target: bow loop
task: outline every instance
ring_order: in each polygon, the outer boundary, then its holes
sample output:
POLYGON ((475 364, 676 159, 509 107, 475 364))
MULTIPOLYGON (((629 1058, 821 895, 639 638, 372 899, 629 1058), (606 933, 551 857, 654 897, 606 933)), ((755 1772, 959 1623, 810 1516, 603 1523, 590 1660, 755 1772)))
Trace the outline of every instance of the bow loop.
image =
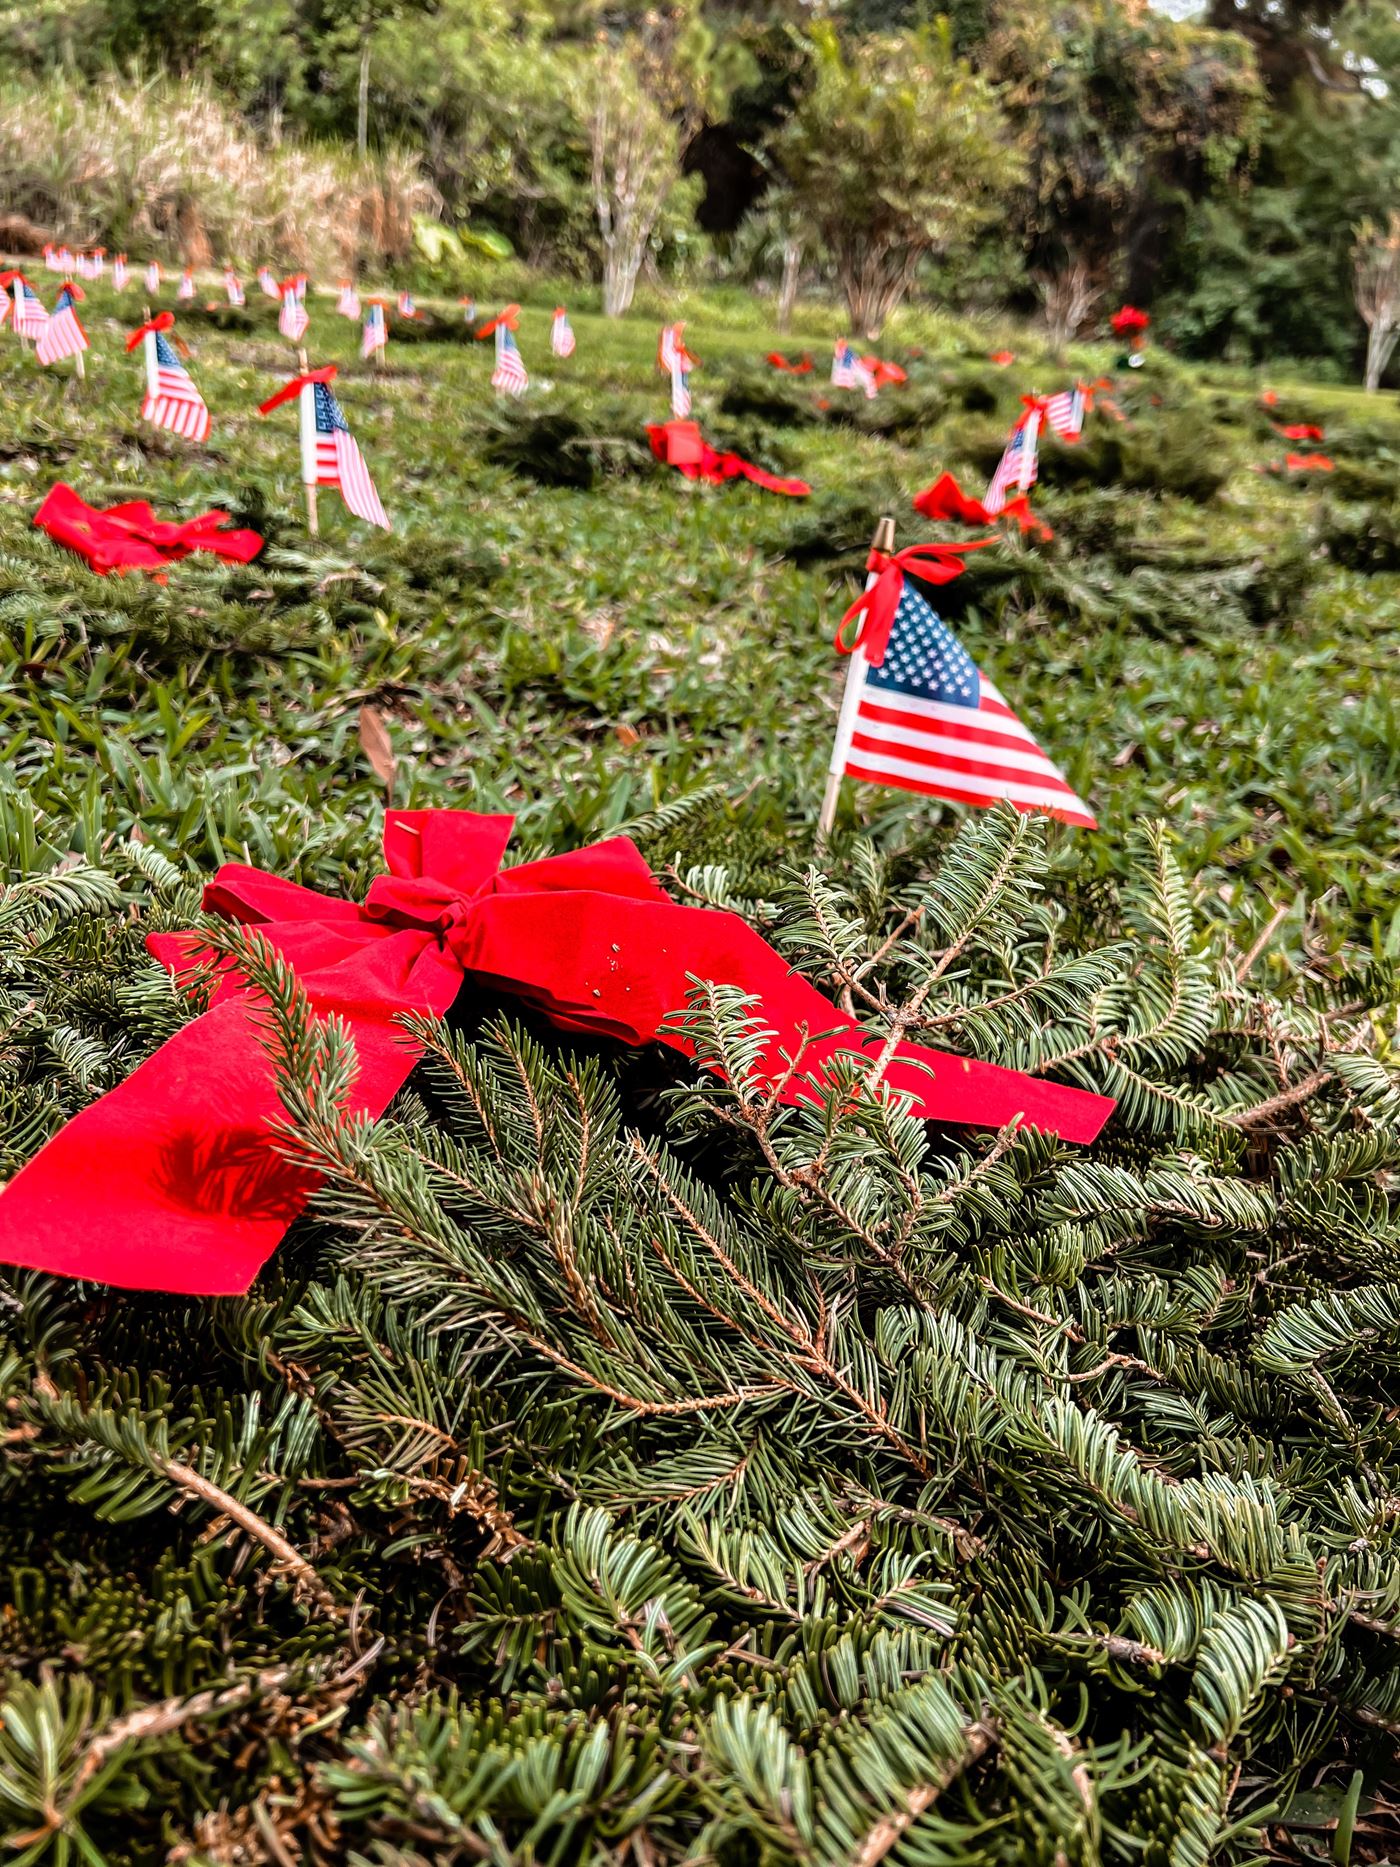
POLYGON ((834 637, 837 652, 850 655, 860 648, 871 667, 882 665, 906 575, 914 575, 921 581, 938 586, 950 582, 964 571, 963 555, 996 542, 989 537, 960 543, 928 542, 909 546, 891 555, 872 549, 866 564, 876 581, 851 604, 843 616, 834 637), (847 640, 846 630, 853 621, 859 624, 854 635, 847 640))
POLYGON ((159 333, 172 329, 175 321, 173 311, 163 310, 131 332, 126 341, 127 352, 133 351, 147 334, 159 333))
POLYGON ((334 379, 338 372, 338 366, 331 364, 293 377, 268 399, 259 405, 259 413, 265 416, 275 409, 298 396, 303 388, 309 384, 328 383, 334 379))

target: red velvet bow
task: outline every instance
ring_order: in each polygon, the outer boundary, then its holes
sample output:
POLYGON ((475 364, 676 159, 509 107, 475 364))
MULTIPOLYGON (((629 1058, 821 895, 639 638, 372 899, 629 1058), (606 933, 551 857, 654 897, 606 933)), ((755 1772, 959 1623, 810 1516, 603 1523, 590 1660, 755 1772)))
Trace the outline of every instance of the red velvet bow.
POLYGON ((834 638, 838 653, 849 654, 860 648, 871 667, 882 665, 906 573, 926 583, 941 585, 953 581, 964 570, 963 555, 996 542, 990 537, 958 544, 930 542, 909 546, 890 556, 872 548, 867 561, 867 570, 877 572, 875 583, 855 600, 842 617, 834 638), (857 632, 848 640, 844 638, 848 625, 861 618, 857 632))
POLYGON ((498 325, 502 325, 513 332, 519 329, 520 307, 517 303, 506 306, 494 319, 489 320, 474 332, 475 340, 482 340, 493 335, 498 325))
POLYGON ((77 554, 98 574, 134 569, 159 572, 198 549, 233 562, 250 562, 262 547, 262 538, 254 531, 230 527, 227 513, 211 511, 186 521, 161 521, 146 501, 126 502, 102 510, 91 507, 67 484, 60 482, 50 489, 34 518, 34 525, 77 554))
POLYGON ((912 503, 916 511, 933 522, 949 522, 967 525, 985 525, 999 522, 1016 523, 1023 533, 1034 532, 1041 541, 1048 542, 1054 538, 1053 530, 1032 512, 1028 495, 1023 493, 1008 500, 997 514, 989 513, 981 500, 963 493, 954 476, 946 470, 935 482, 914 496, 912 503))
POLYGON ((126 341, 126 350, 131 353, 147 334, 162 332, 172 329, 175 322, 174 313, 168 310, 163 310, 131 332, 126 341))
POLYGON ((268 399, 259 405, 259 413, 265 416, 275 409, 297 397, 307 384, 328 383, 334 379, 338 372, 338 366, 332 364, 293 377, 268 399))
POLYGON ((806 481, 775 475, 732 452, 721 453, 705 442, 696 422, 673 419, 665 423, 648 425, 647 433, 653 453, 658 460, 675 468, 690 480, 718 484, 741 477, 769 491, 791 497, 807 496, 812 489, 806 481))
MULTIPOLYGON (((758 996, 770 1034, 762 1066, 789 1106, 811 1096, 797 1076, 816 1077, 842 1052, 877 1057, 884 1042, 844 1018, 737 915, 672 903, 625 837, 500 871, 512 818, 441 810, 386 813, 383 842, 389 873, 376 879, 363 906, 336 899, 240 864, 225 865, 205 891, 206 909, 258 927, 296 972, 317 1013, 345 1019, 355 1038, 360 1068, 351 1097, 355 1111, 378 1116, 407 1077, 420 1053, 398 1023, 403 1013, 446 1014, 466 975, 521 996, 565 1030, 689 1051, 685 1038, 661 1026, 683 1004, 692 977, 737 985, 758 996)), ((261 1034, 261 999, 227 972, 204 1013, 61 1131, 0 1195, 0 1261, 132 1287, 207 1295, 243 1292, 304 1205, 316 1181, 281 1158, 268 1131, 280 1108, 261 1034)), ((885 1078, 923 1118, 1002 1126, 1018 1117, 1073 1140, 1093 1140, 1112 1110, 1111 1100, 904 1042, 891 1059, 885 1078)), ((177 974, 199 952, 199 934, 149 935, 149 949, 177 974)))
POLYGON ((1110 319, 1111 328, 1115 334, 1122 336, 1144 332, 1150 325, 1150 316, 1145 311, 1125 303, 1110 319))

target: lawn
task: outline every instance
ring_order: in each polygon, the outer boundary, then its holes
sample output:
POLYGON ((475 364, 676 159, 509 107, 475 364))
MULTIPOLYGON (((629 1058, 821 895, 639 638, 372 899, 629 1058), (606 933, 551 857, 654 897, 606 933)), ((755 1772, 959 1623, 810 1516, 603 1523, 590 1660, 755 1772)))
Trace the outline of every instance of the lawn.
MULTIPOLYGON (((899 1862, 1320 1859, 1342 1823, 1379 1859, 1400 1696, 1395 1572, 1400 1105, 1390 1079, 1400 938, 1400 714, 1393 681, 1400 600, 1400 408, 1342 389, 1198 371, 1153 352, 1075 450, 1046 440, 1037 502, 1054 542, 1000 541, 945 596, 960 637, 1101 819, 1097 833, 1042 827, 849 784, 825 855, 815 829, 843 673, 830 642, 883 512, 906 544, 929 534, 909 499, 946 467, 979 492, 1025 391, 1066 383, 1031 333, 906 312, 882 345, 910 382, 870 403, 824 390, 835 312, 808 306, 781 341, 742 294, 671 301, 699 358, 694 410, 709 439, 813 484, 809 501, 688 484, 650 459, 644 425, 665 415, 653 303, 615 324, 573 295, 574 357, 548 354, 555 285, 512 275, 531 393, 503 408, 452 304, 425 296, 422 329, 392 327, 386 368, 358 360, 358 328, 312 299, 312 361, 339 363, 337 391, 395 526, 381 536, 323 493, 319 538, 305 528, 294 410, 257 414, 291 364, 267 301, 179 315, 215 428, 199 449, 142 428, 139 367, 120 340, 140 301, 90 289, 88 380, 41 368, 0 332, 0 852, 0 1162, 7 1173, 186 1019, 140 936, 189 923, 213 868, 237 860, 357 900, 378 872, 384 804, 514 813, 513 862, 627 832, 679 898, 736 907, 827 992, 875 977, 886 1010, 917 996, 932 1041, 1117 1095, 1121 1112, 1091 1152, 831 1108, 764 1123, 750 1099, 641 1056, 513 1027, 510 1000, 463 1007, 374 1137, 336 1132, 330 1051, 287 1065, 298 1144, 333 1188, 247 1296, 200 1304, 0 1271, 0 1598, 0 1824, 21 1862, 194 1860, 899 1862), (62 478, 95 504, 140 496, 181 517, 218 504, 268 540, 256 562, 99 581, 31 527, 43 491, 62 478), (1275 422, 1318 422, 1336 470, 1287 475, 1275 422), (178 1474, 195 1469, 311 1563, 308 1579, 178 1474), (773 347, 814 353, 813 388, 766 368, 773 347), (739 1399, 674 1422, 665 1409, 697 1385, 739 1399), (114 1722, 172 1698, 184 1708, 130 1731, 114 1722)), ((737 1012, 702 1006, 699 1047, 733 1057, 737 1012)), ((1102 375, 1111 351, 1088 346, 1071 369, 1102 375)))

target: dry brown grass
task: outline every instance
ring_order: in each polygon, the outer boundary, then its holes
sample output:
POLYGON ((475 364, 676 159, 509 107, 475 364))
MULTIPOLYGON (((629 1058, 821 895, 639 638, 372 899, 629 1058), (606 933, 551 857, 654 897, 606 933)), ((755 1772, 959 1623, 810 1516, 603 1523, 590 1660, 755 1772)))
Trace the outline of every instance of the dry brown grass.
POLYGON ((11 212, 53 239, 147 252, 197 267, 227 258, 249 262, 271 259, 306 268, 339 269, 399 259, 411 246, 413 216, 432 205, 434 194, 412 153, 394 149, 362 161, 327 149, 294 143, 264 145, 239 116, 202 85, 155 80, 139 83, 114 79, 81 92, 57 80, 0 94, 0 195, 11 212))

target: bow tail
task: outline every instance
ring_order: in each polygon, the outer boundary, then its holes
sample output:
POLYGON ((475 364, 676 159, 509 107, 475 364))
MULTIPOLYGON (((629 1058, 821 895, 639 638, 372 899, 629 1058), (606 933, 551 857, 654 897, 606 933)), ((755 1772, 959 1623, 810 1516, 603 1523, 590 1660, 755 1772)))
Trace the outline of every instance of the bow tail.
MULTIPOLYGON (((282 1113, 256 995, 241 991, 223 999, 171 1038, 129 1077, 70 1121, 8 1185, 0 1202, 0 1262, 121 1286, 201 1296, 243 1294, 305 1205, 319 1180, 281 1157, 268 1128, 282 1113)), ((378 1116, 407 1078, 418 1057, 395 1020, 406 1009, 445 1013, 461 982, 460 971, 431 947, 414 970, 412 996, 387 995, 378 1003, 362 991, 353 1006, 313 999, 318 1012, 339 1011, 351 1026, 360 1066, 350 1099, 355 1112, 378 1116)))
MULTIPOLYGON (((479 904, 457 948, 467 971, 485 976, 536 1003, 557 1023, 639 1044, 658 1040, 689 1055, 692 1049, 681 1034, 661 1028, 668 1014, 683 1009, 693 978, 735 985, 761 998, 760 1018, 774 1033, 764 1055, 764 1070, 776 1082, 806 1037, 799 1071, 816 1079, 845 1052, 875 1060, 883 1044, 846 1018, 737 915, 667 903, 620 902, 605 895, 582 892, 554 897, 496 896, 479 904)), ((1108 1098, 1042 1081, 1022 1073, 909 1043, 901 1043, 886 1074, 892 1088, 909 1095, 917 1117, 998 1128, 1019 1116, 1028 1124, 1082 1143, 1096 1137, 1115 1104, 1108 1098)), ((780 1098, 790 1106, 811 1100, 812 1090, 793 1080, 780 1098)))

